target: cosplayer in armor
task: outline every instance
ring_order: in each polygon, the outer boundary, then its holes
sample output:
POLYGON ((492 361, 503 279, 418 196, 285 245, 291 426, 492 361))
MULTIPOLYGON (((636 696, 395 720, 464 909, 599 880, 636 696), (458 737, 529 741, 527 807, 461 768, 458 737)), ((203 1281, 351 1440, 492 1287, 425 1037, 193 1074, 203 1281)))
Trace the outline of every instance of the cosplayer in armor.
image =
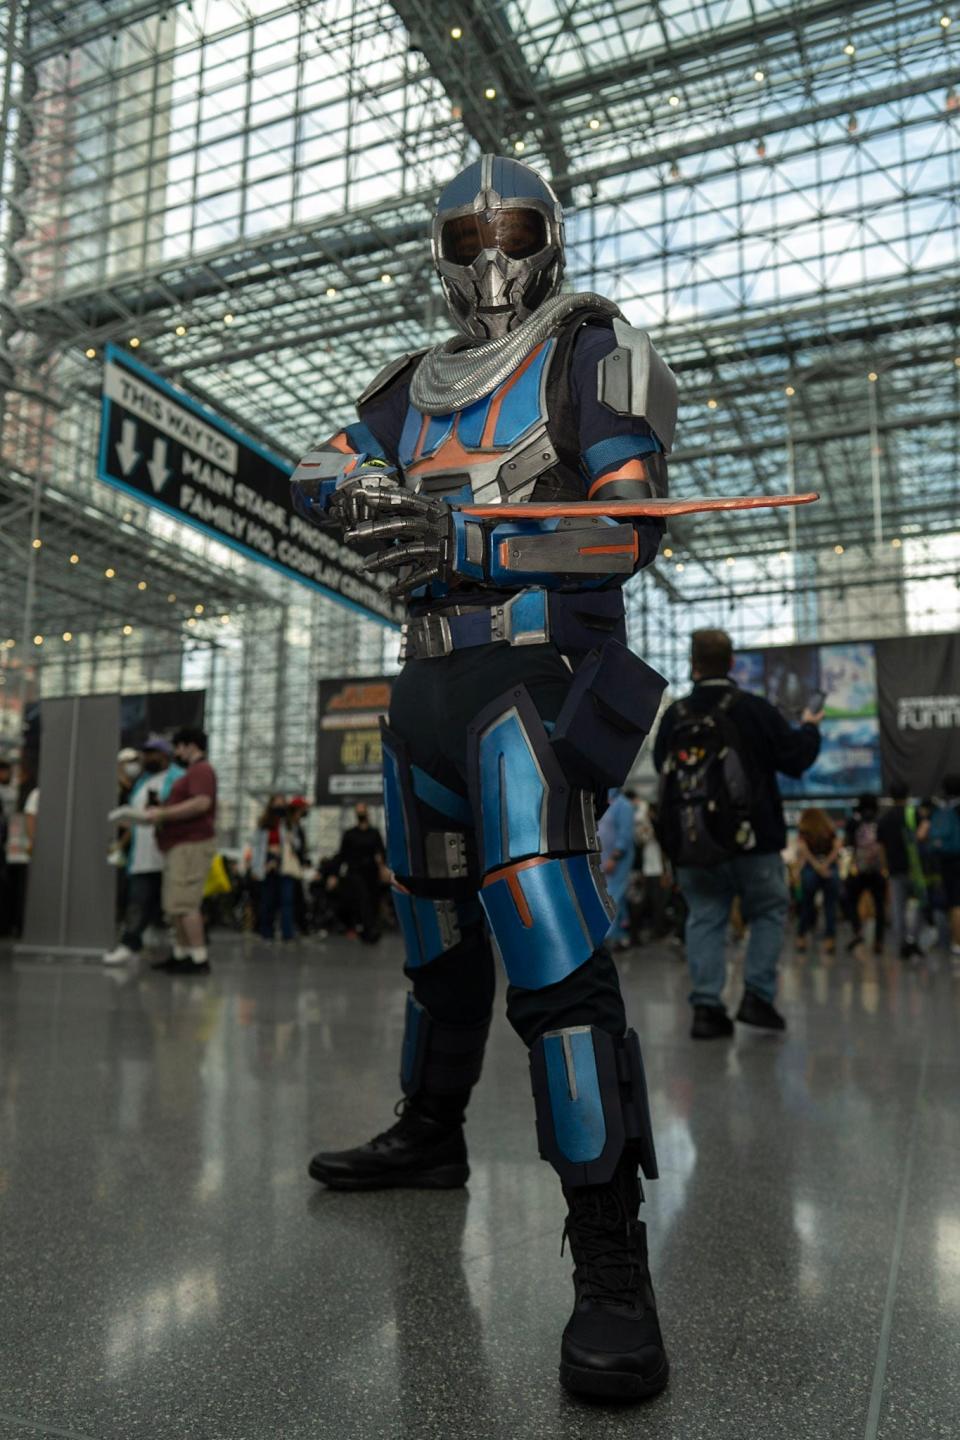
POLYGON ((364 1146, 313 1157, 310 1175, 334 1188, 460 1187, 468 1180, 463 1114, 481 1069, 494 994, 495 954, 507 972, 507 1017, 529 1049, 539 1150, 559 1175, 568 1209, 565 1231, 575 1260, 575 1309, 563 1335, 560 1379, 572 1391, 611 1397, 649 1396, 666 1385, 668 1370, 648 1268, 638 1172, 657 1177, 639 1042, 627 1025, 616 970, 604 942, 614 916, 600 867, 594 803, 625 778, 657 709, 664 681, 626 648, 621 583, 656 556, 663 522, 597 516, 523 519, 471 514, 468 507, 523 503, 643 500, 666 494, 666 463, 676 417, 676 383, 645 334, 630 327, 613 304, 593 294, 559 294, 564 266, 563 219, 556 195, 534 170, 516 161, 484 155, 441 192, 433 228, 434 263, 460 335, 432 350, 395 359, 359 397, 359 419, 303 459, 292 480, 297 509, 367 556, 370 569, 392 571, 408 605, 399 675, 383 737, 387 846, 410 983, 401 1060, 402 1107, 399 1122, 364 1146))

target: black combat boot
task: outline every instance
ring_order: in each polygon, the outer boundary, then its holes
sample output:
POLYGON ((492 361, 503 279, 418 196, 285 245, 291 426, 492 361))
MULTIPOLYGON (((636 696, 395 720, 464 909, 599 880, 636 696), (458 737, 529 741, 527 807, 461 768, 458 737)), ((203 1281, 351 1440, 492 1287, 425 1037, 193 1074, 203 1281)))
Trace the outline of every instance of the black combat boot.
POLYGON ((575 1305, 562 1339, 560 1381, 570 1393, 618 1400, 637 1399, 654 1395, 666 1386, 670 1367, 661 1334, 647 1258, 646 1227, 637 1217, 642 1196, 634 1162, 625 1154, 610 1183, 563 1190, 569 1207, 563 1240, 569 1240, 574 1260, 575 1305))
POLYGON ((405 1187, 445 1189, 464 1187, 469 1176, 462 1110, 452 1116, 430 1114, 413 1100, 403 1099, 396 1106, 398 1120, 394 1125, 365 1144, 345 1151, 317 1153, 309 1163, 309 1175, 332 1189, 355 1190, 405 1187))

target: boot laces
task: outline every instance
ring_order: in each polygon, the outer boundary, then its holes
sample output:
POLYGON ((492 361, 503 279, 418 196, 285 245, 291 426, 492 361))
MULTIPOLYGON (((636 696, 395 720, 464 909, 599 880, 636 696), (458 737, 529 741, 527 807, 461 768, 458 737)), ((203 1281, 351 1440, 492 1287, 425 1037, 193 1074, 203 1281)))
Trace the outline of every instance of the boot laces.
POLYGON ((411 1109, 411 1103, 408 1097, 403 1097, 395 1104, 393 1113, 398 1117, 396 1122, 386 1130, 378 1134, 369 1142, 370 1148, 377 1148, 390 1143, 397 1135, 410 1128, 410 1117, 414 1113, 411 1109))
POLYGON ((646 1271, 640 1223, 630 1217, 620 1197, 609 1192, 605 1193, 586 1193, 572 1202, 564 1228, 561 1255, 569 1238, 575 1261, 575 1280, 580 1298, 633 1308, 642 1300, 642 1286, 646 1271))

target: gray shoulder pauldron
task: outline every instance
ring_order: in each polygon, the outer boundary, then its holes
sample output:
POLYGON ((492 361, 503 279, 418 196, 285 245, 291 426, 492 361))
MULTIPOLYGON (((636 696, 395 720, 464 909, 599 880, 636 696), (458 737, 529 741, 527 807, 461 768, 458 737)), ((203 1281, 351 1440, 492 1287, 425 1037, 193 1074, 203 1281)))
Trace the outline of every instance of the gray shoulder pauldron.
POLYGON ((632 327, 625 319, 613 319, 613 330, 618 346, 598 365, 598 400, 618 415, 635 417, 648 423, 668 454, 672 447, 677 417, 677 383, 673 373, 657 353, 647 333, 632 327))
POLYGON ((359 396, 356 403, 358 408, 366 403, 383 390, 408 366, 415 360, 421 357, 425 352, 421 350, 404 354, 395 358, 382 368, 359 396))

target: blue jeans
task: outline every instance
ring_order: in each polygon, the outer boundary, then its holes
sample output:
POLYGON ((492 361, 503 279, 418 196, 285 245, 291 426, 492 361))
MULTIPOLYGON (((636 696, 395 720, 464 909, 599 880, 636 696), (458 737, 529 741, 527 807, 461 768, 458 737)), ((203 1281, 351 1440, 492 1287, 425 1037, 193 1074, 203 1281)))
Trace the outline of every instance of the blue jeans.
POLYGON ((692 979, 691 1005, 723 1006, 721 997, 726 977, 725 942, 732 901, 739 894, 743 918, 750 931, 744 966, 746 988, 771 1003, 776 995, 778 962, 788 910, 788 893, 781 856, 777 854, 741 855, 713 867, 678 867, 677 879, 688 908, 685 936, 687 957, 692 979))
POLYGON ((273 940, 276 912, 279 907, 280 913, 282 939, 287 940, 295 939, 294 908, 294 897, 297 881, 291 877, 279 875, 276 871, 270 871, 264 878, 262 883, 259 922, 259 930, 262 937, 269 940, 273 940))
POLYGON ((815 899, 818 889, 822 889, 823 897, 826 938, 835 939, 837 908, 840 887, 839 874, 836 866, 832 867, 827 877, 823 877, 809 863, 802 867, 800 880, 801 892, 798 934, 801 938, 814 928, 816 917, 815 899))

